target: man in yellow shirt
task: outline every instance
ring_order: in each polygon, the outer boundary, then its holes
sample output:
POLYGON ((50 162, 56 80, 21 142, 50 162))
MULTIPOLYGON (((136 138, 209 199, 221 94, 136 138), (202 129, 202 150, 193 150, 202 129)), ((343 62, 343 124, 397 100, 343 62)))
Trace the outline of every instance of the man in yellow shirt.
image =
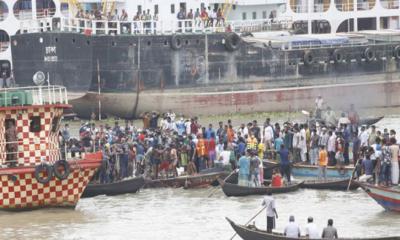
POLYGON ((328 161, 328 154, 326 150, 325 151, 325 146, 322 145, 320 150, 319 153, 319 177, 317 178, 321 179, 323 177, 325 181, 327 178, 326 170, 328 161))

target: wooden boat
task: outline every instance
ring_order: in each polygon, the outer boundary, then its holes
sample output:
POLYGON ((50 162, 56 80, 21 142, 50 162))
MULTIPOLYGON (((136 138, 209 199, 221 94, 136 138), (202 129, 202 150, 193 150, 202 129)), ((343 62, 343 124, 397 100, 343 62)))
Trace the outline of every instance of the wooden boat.
POLYGON ((181 187, 184 187, 188 189, 190 188, 194 188, 205 187, 210 185, 216 180, 220 177, 222 177, 227 176, 227 175, 226 171, 222 171, 218 172, 214 172, 203 174, 199 174, 191 176, 181 176, 173 178, 160 179, 150 180, 145 180, 145 183, 144 188, 152 188, 173 187, 177 188, 181 187))
POLYGON ((366 193, 385 209, 389 211, 391 211, 400 212, 400 188, 398 187, 383 187, 372 185, 367 183, 357 182, 366 193))
MULTIPOLYGON (((324 180, 305 180, 303 184, 302 183, 301 188, 317 189, 338 190, 347 190, 350 179, 327 179, 326 181, 324 180)), ((352 181, 350 185, 350 190, 356 190, 359 186, 358 182, 352 181)))
POLYGON ((94 197, 94 196, 103 195, 112 196, 130 193, 135 193, 141 188, 144 186, 145 182, 143 177, 136 177, 138 178, 133 178, 124 180, 117 182, 105 184, 89 184, 84 191, 82 195, 82 198, 94 197))
MULTIPOLYGON (((292 165, 291 170, 293 176, 298 177, 318 177, 319 173, 319 171, 318 166, 301 164, 297 163, 292 165)), ((328 166, 327 169, 327 178, 348 178, 352 177, 352 174, 354 170, 354 166, 346 166, 339 168, 335 166, 328 166)), ((279 168, 279 163, 274 161, 267 160, 263 160, 264 168, 279 168)))
POLYGON ((230 178, 225 181, 221 179, 218 179, 220 186, 221 184, 222 190, 226 196, 230 197, 231 196, 239 196, 260 195, 265 195, 269 193, 275 194, 292 192, 298 190, 301 185, 304 182, 297 182, 287 186, 279 187, 271 187, 267 186, 255 187, 251 187, 241 186, 236 183, 231 182, 230 178))
MULTIPOLYGON (((302 239, 306 239, 305 237, 297 238, 291 238, 283 236, 283 234, 275 233, 268 233, 265 231, 258 229, 253 225, 248 226, 238 225, 228 218, 225 219, 230 223, 230 224, 236 233, 244 240, 289 240, 302 239)), ((384 237, 362 238, 340 238, 338 239, 345 240, 399 240, 400 238, 400 237, 395 236, 397 237, 384 237)))

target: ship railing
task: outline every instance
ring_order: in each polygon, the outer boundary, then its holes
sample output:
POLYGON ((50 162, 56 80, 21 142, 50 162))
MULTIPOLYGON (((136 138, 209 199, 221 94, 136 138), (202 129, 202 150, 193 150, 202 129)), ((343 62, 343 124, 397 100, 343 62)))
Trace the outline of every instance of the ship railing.
POLYGON ((337 10, 340 11, 353 11, 353 3, 337 3, 336 6, 337 10))
POLYGON ((294 11, 296 13, 307 13, 308 11, 308 6, 306 5, 301 4, 297 5, 292 4, 290 5, 293 12, 294 11))
POLYGON ((21 10, 15 9, 14 12, 15 17, 20 20, 32 20, 32 18, 33 14, 31 9, 27 10, 21 10))
POLYGON ((43 8, 41 9, 37 9, 36 14, 37 18, 47 18, 52 16, 56 13, 56 9, 54 8, 43 8))
POLYGON ((43 32, 48 32, 53 30, 52 18, 48 17, 43 17, 45 18, 39 18, 35 20, 30 19, 28 20, 21 20, 20 23, 20 33, 24 33, 43 32))
POLYGON ((39 105, 68 104, 67 90, 64 86, 48 85, 46 86, 25 87, 7 88, 0 88, 0 107, 28 106, 31 105, 39 105))
POLYGON ((357 10, 370 10, 373 6, 374 5, 370 6, 369 2, 358 2, 357 5, 357 10))
POLYGON ((380 2, 383 8, 388 9, 398 9, 399 7, 399 3, 398 1, 388 0, 381 0, 380 2))
POLYGON ((313 8, 313 12, 323 12, 325 11, 325 7, 323 3, 317 3, 319 4, 314 4, 313 8))

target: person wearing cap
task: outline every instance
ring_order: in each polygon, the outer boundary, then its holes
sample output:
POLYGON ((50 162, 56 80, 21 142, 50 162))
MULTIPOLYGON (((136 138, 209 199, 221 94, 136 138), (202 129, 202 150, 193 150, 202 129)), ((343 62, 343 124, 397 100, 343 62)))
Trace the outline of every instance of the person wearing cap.
POLYGON ((321 238, 326 239, 337 239, 338 237, 337 229, 334 227, 333 226, 333 221, 334 220, 330 219, 328 221, 328 226, 324 228, 322 234, 321 238))
POLYGON ((320 233, 316 225, 313 221, 313 217, 309 216, 307 220, 307 224, 305 228, 305 236, 309 239, 319 239, 320 237, 320 233))
POLYGON ((278 218, 278 216, 275 205, 275 199, 273 198, 271 193, 267 193, 266 197, 265 195, 262 204, 264 206, 266 206, 266 214, 267 222, 266 226, 267 230, 267 233, 272 233, 272 231, 275 227, 275 217, 278 218))
POLYGON ((289 222, 286 226, 284 230, 284 236, 288 237, 289 238, 299 238, 301 234, 299 225, 295 222, 295 220, 294 216, 290 216, 289 221, 289 222))

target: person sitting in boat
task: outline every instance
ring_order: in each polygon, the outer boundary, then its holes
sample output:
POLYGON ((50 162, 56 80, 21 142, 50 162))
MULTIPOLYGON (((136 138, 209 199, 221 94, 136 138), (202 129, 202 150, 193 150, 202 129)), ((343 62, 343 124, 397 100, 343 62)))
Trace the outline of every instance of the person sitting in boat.
POLYGON ((307 224, 305 228, 305 236, 309 239, 319 239, 320 237, 320 233, 317 227, 313 221, 313 217, 309 216, 307 220, 307 224))
POLYGON ((275 199, 273 198, 271 193, 267 193, 267 196, 264 197, 262 204, 264 206, 266 206, 266 212, 267 222, 266 226, 267 230, 268 233, 272 233, 272 231, 275 227, 275 217, 278 218, 278 216, 275 205, 275 199))
POLYGON ((324 228, 322 234, 321 238, 326 239, 337 239, 338 237, 337 229, 334 227, 333 226, 333 221, 334 220, 330 219, 328 221, 328 226, 324 228))
POLYGON ((274 187, 282 187, 282 177, 278 170, 276 169, 274 169, 272 177, 271 186, 274 187))
POLYGON ((301 234, 299 225, 295 222, 295 217, 290 215, 289 222, 285 228, 284 231, 284 236, 288 237, 289 238, 299 238, 301 234))
POLYGON ((250 150, 247 151, 247 156, 244 152, 244 155, 243 153, 239 160, 239 172, 238 185, 243 186, 249 186, 249 182, 250 176, 249 177, 250 171, 250 162, 248 157, 250 152, 250 150))

